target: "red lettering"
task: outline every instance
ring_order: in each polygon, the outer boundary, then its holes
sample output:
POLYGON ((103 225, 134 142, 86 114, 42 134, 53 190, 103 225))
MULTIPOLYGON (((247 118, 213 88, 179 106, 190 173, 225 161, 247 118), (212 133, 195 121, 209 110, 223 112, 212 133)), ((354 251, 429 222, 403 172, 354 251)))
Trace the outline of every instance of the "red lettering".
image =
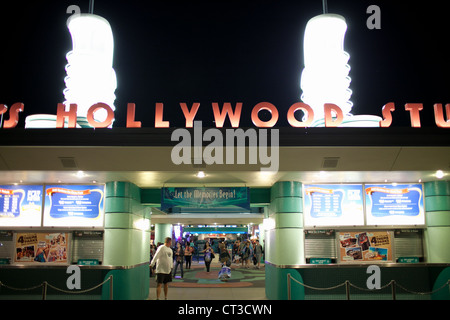
POLYGON ((127 106, 127 118, 126 127, 129 128, 140 128, 141 126, 141 122, 139 121, 135 121, 135 104, 133 103, 128 103, 127 106))
POLYGON ((57 111, 56 128, 64 128, 65 118, 68 118, 68 128, 76 128, 77 120, 77 105, 75 104, 70 104, 69 109, 69 111, 66 111, 66 106, 62 103, 58 103, 57 107, 57 111))
POLYGON ((167 128, 170 126, 170 122, 168 121, 164 121, 163 118, 163 110, 164 106, 163 103, 156 103, 155 108, 155 128, 167 128))
POLYGON ((254 106, 254 107, 251 114, 251 118, 254 125, 258 127, 266 127, 264 128, 272 127, 275 125, 278 120, 279 116, 277 108, 272 104, 267 102, 261 102, 254 106), (262 121, 259 117, 258 113, 262 110, 266 110, 270 112, 272 116, 271 120, 266 121, 262 121))
POLYGON ((214 115, 215 123, 217 128, 222 128, 225 120, 225 117, 228 115, 230 122, 232 127, 236 128, 239 127, 240 118, 241 114, 242 107, 242 103, 238 102, 234 111, 233 110, 231 106, 231 103, 225 103, 224 102, 223 107, 221 112, 218 105, 218 103, 212 103, 212 106, 214 115))
POLYGON ((200 105, 200 103, 193 103, 191 110, 188 109, 186 103, 180 103, 180 105, 181 107, 186 120, 186 128, 192 128, 193 126, 193 121, 198 110, 200 105))
POLYGON ((325 103, 324 106, 325 123, 325 127, 337 127, 342 123, 344 116, 343 118, 343 113, 341 109, 336 105, 335 104, 325 103), (335 117, 333 120, 333 111, 335 113, 335 117))
POLYGON ((392 112, 395 111, 395 104, 391 102, 383 106, 382 110, 383 120, 379 122, 379 126, 382 127, 390 127, 390 126, 392 123, 392 112))
POLYGON ((438 127, 445 128, 450 128, 450 104, 446 104, 445 106, 446 110, 447 120, 445 120, 443 110, 442 104, 434 104, 435 123, 438 127))
POLYGON ((423 110, 423 104, 419 103, 409 103, 405 104, 405 109, 406 111, 410 111, 411 122, 411 126, 414 127, 421 127, 420 116, 420 111, 423 110))
POLYGON ((105 128, 109 127, 112 123, 114 119, 114 112, 110 107, 110 106, 104 103, 96 103, 89 108, 87 114, 87 120, 90 125, 94 128, 105 128), (107 116, 105 120, 101 122, 95 120, 94 118, 94 114, 98 109, 103 109, 107 112, 107 116))
POLYGON ((292 127, 307 127, 313 122, 314 118, 314 113, 312 109, 309 105, 306 104, 301 102, 297 102, 290 107, 287 113, 287 119, 289 123, 292 127), (299 110, 303 110, 307 115, 307 120, 305 121, 298 121, 295 117, 295 112, 299 110))
MULTIPOLYGON (((3 126, 5 129, 14 128, 17 126, 19 118, 19 112, 23 112, 24 108, 24 104, 22 103, 14 103, 11 107, 9 113, 10 117, 9 120, 4 121, 3 126)), ((1 114, 3 114, 7 109, 6 105, 3 105, 1 114)))

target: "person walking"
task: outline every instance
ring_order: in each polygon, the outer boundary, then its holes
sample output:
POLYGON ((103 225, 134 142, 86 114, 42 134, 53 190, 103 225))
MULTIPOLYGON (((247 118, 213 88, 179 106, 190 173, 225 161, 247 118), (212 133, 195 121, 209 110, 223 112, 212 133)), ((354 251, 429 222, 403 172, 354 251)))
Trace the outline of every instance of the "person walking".
POLYGON ((186 269, 190 269, 191 267, 192 255, 194 251, 194 249, 190 242, 187 242, 184 254, 185 259, 186 263, 186 269))
POLYGON ((224 265, 225 265, 229 266, 231 263, 230 257, 228 251, 224 242, 221 242, 219 245, 219 262, 220 262, 224 265))
POLYGON ((258 240, 256 240, 255 248, 254 251, 254 255, 256 259, 256 268, 259 269, 260 269, 260 263, 262 255, 262 247, 258 240))
POLYGON ((253 254, 253 250, 249 240, 247 240, 244 247, 242 256, 245 263, 245 268, 249 269, 249 260, 252 256, 253 254))
POLYGON ((174 256, 175 254, 175 265, 173 273, 173 277, 175 278, 176 272, 178 268, 178 266, 180 266, 181 274, 181 278, 183 278, 183 265, 184 251, 182 246, 180 242, 177 242, 175 251, 174 256))
POLYGON ((210 272, 210 268, 211 262, 214 257, 214 253, 208 241, 204 244, 206 245, 205 250, 201 251, 201 252, 205 254, 204 257, 204 259, 207 273, 208 272, 210 272))
POLYGON ((243 259, 244 250, 246 243, 247 242, 243 241, 239 244, 238 252, 239 252, 241 267, 244 267, 244 257, 243 259))
POLYGON ((164 285, 164 293, 166 301, 168 297, 168 283, 172 281, 172 276, 171 272, 173 268, 173 252, 171 248, 172 242, 171 238, 167 237, 165 240, 164 245, 159 246, 151 262, 150 267, 154 267, 156 264, 156 283, 157 281, 156 293, 157 299, 158 301, 160 296, 162 285, 164 285))

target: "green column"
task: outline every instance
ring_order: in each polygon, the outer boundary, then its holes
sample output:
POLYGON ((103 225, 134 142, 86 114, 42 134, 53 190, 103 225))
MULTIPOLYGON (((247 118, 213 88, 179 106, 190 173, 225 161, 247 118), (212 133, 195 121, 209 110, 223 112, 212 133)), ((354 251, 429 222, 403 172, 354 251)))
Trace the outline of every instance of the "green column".
POLYGON ((450 241, 450 181, 432 181, 424 184, 426 219, 427 229, 425 234, 427 262, 432 263, 450 263, 450 251, 447 245, 450 241))
MULTIPOLYGON (((157 223, 159 224, 155 224, 155 239, 154 243, 157 244, 159 243, 157 242, 164 243, 166 237, 172 237, 173 228, 171 224, 167 224, 157 223)), ((175 244, 175 242, 172 243, 175 244)))
MULTIPOLYGON (((114 277, 114 299, 144 299, 148 298, 149 284, 150 233, 150 208, 140 204, 140 189, 134 184, 127 182, 115 182, 106 183, 105 224, 104 249, 104 264, 115 267, 106 277, 112 274, 114 277)), ((106 290, 104 290, 104 296, 108 296, 106 290)))
MULTIPOLYGON (((303 223, 302 186, 300 182, 294 181, 281 181, 273 185, 271 189, 271 201, 269 207, 269 216, 271 229, 266 230, 265 248, 267 265, 266 263, 266 296, 270 299, 287 299, 286 283, 287 281, 286 275, 289 273, 298 280, 302 281, 294 267, 304 263, 304 236, 303 223)), ((297 298, 304 296, 304 290, 302 286, 295 286, 297 291, 292 294, 297 298)))
POLYGON ((272 264, 281 265, 295 265, 304 263, 304 242, 303 225, 302 202, 302 187, 300 182, 292 181, 282 181, 275 184, 271 190, 271 202, 269 208, 269 219, 273 219, 273 229, 266 231, 266 246, 268 246, 266 260, 272 264))

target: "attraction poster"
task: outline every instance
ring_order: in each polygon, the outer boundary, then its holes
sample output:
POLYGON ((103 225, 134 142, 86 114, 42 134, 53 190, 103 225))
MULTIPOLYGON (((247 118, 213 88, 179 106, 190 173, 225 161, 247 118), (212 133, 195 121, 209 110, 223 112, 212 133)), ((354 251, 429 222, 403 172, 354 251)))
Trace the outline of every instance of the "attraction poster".
POLYGON ((391 232, 387 231, 349 231, 347 232, 340 232, 339 235, 340 262, 347 263, 370 262, 388 262, 392 261, 392 241, 391 232))
POLYGON ((67 249, 68 248, 67 241, 67 233, 61 233, 17 233, 16 237, 15 246, 14 262, 19 263, 67 263, 68 256, 67 249))

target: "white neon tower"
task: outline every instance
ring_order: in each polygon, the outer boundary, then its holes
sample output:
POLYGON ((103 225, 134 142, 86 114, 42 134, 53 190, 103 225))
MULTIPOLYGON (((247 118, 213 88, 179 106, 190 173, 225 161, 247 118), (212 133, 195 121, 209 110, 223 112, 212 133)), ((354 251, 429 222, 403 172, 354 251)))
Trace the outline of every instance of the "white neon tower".
MULTIPOLYGON (((71 103, 77 103, 78 116, 79 120, 85 118, 88 110, 95 103, 104 103, 108 105, 114 110, 115 92, 117 85, 116 75, 113 66, 113 59, 114 43, 112 31, 108 21, 98 15, 90 14, 75 14, 70 17, 66 23, 71 35, 73 48, 66 56, 68 63, 65 68, 67 75, 65 79, 66 88, 63 92, 66 100, 64 103, 67 109, 71 103)), ((94 114, 95 120, 102 121, 106 118, 106 114, 99 111, 94 114)))
POLYGON ((344 115, 349 115, 353 105, 350 99, 352 92, 349 88, 351 80, 349 76, 350 67, 347 63, 350 57, 348 53, 344 51, 344 39, 347 28, 347 24, 342 16, 335 14, 322 14, 309 20, 306 27, 304 37, 304 67, 301 77, 301 88, 303 92, 301 96, 302 101, 310 106, 313 110, 315 115, 315 119, 324 119, 324 103, 332 103, 338 106, 342 110, 344 115))

